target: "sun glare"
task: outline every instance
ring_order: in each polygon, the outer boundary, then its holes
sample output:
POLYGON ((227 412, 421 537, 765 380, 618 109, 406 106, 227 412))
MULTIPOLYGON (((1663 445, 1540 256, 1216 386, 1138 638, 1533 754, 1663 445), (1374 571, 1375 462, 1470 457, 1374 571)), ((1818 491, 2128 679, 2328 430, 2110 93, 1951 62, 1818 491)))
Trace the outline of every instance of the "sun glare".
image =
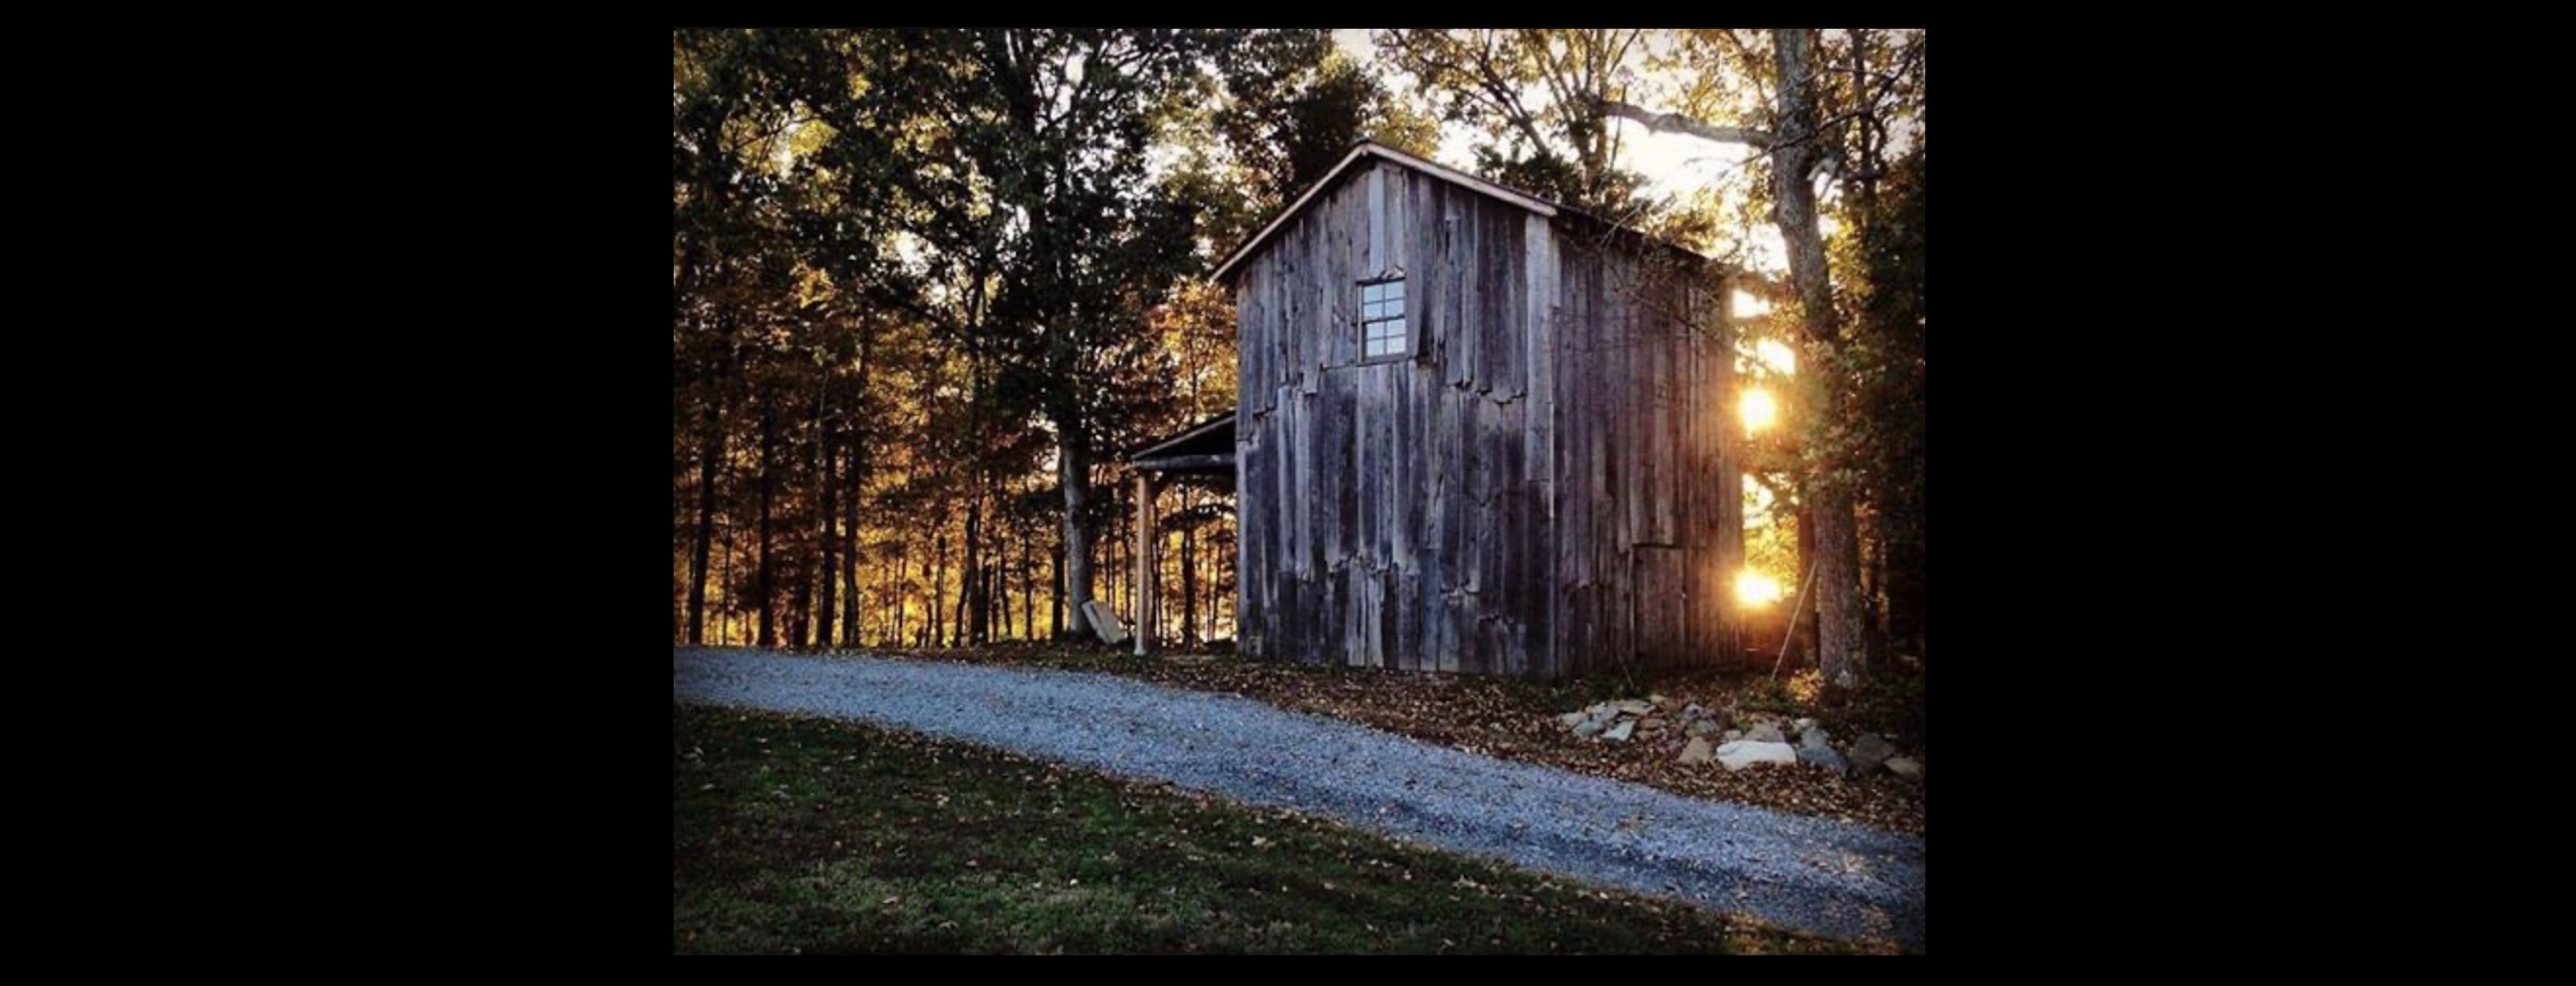
POLYGON ((1775 579, 1751 570, 1744 570, 1736 577, 1735 590, 1739 601, 1749 607, 1763 607, 1777 601, 1781 596, 1780 586, 1775 579))
POLYGON ((1734 315, 1739 318, 1755 318, 1772 312, 1772 306, 1768 300, 1760 296, 1737 289, 1733 294, 1734 315))
POLYGON ((1777 422, 1778 410, 1773 396, 1766 390, 1756 388, 1746 391, 1740 401, 1739 411, 1748 435, 1770 428, 1777 422))
POLYGON ((1794 374, 1796 370, 1796 354, 1790 347, 1772 339, 1761 339, 1755 345, 1756 360, 1775 373, 1794 374))

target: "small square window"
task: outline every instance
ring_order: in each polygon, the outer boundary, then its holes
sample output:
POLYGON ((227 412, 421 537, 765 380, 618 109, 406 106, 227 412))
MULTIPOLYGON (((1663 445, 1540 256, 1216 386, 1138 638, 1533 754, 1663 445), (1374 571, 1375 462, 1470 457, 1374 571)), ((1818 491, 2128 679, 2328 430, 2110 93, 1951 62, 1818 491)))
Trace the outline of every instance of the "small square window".
POLYGON ((1403 355, 1410 344, 1406 333, 1404 281, 1399 279, 1361 283, 1362 317, 1362 355, 1364 360, 1403 355))

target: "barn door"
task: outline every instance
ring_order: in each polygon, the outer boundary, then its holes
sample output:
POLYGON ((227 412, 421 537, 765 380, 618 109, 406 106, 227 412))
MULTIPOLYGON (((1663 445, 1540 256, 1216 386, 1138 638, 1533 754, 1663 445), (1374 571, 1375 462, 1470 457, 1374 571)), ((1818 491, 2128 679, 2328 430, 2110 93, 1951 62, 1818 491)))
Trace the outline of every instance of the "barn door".
POLYGON ((1671 668, 1693 663, 1690 656, 1689 617, 1693 603, 1687 561, 1688 553, 1672 546, 1640 545, 1634 549, 1632 640, 1636 649, 1637 665, 1646 668, 1671 668))

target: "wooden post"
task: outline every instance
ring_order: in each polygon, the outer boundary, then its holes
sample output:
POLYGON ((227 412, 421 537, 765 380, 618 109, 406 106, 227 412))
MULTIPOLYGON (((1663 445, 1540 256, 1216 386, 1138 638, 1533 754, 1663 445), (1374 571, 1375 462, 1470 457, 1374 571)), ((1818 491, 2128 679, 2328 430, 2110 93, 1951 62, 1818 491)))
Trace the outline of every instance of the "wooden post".
POLYGON ((1150 652, 1155 628, 1156 587, 1154 499, 1157 485, 1151 472, 1136 470, 1137 503, 1135 527, 1137 531, 1134 630, 1135 654, 1141 658, 1150 652))

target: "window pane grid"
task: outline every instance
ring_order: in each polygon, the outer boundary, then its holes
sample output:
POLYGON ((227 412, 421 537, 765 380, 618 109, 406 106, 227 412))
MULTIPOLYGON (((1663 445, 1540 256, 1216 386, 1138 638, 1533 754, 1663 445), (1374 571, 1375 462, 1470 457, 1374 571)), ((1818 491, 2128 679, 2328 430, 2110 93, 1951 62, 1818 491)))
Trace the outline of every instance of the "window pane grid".
POLYGON ((1408 345, 1405 326, 1405 297, 1403 281, 1398 280, 1362 284, 1363 359, 1404 354, 1408 345))

